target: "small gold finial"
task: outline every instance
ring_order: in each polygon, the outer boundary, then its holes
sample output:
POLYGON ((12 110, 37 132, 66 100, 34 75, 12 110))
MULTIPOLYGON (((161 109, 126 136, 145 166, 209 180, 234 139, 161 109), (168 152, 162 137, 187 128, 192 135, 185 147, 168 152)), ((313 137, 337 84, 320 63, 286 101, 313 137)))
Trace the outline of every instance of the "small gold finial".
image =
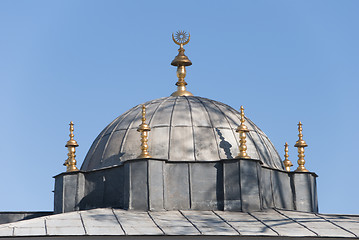
POLYGON ((244 109, 242 105, 240 109, 240 114, 241 118, 240 119, 241 124, 237 127, 236 132, 240 133, 239 134, 240 140, 239 153, 237 157, 235 158, 244 158, 248 159, 251 157, 247 155, 246 149, 247 151, 246 140, 246 132, 250 132, 249 131, 246 125, 244 124, 245 120, 244 113, 244 109))
POLYGON ((289 157, 288 150, 288 146, 287 141, 284 146, 285 146, 285 156, 284 154, 285 160, 283 161, 285 168, 285 170, 289 172, 290 172, 290 167, 293 166, 292 162, 287 158, 289 157))
POLYGON ((141 154, 137 157, 140 158, 151 158, 151 157, 148 151, 148 143, 147 145, 148 139, 148 132, 152 129, 146 124, 145 120, 146 121, 145 115, 146 113, 146 109, 145 105, 142 105, 142 122, 139 126, 137 130, 139 132, 141 132, 141 154))
POLYGON ((170 95, 173 96, 193 96, 193 94, 185 89, 187 84, 185 80, 184 80, 186 76, 186 68, 184 67, 192 65, 191 61, 188 58, 184 53, 185 51, 183 47, 185 45, 190 41, 190 34, 184 31, 177 31, 175 35, 172 32, 172 38, 175 43, 181 47, 178 50, 179 53, 171 63, 172 64, 170 65, 177 66, 177 74, 178 80, 176 84, 178 90, 174 92, 170 95))
POLYGON ((78 169, 76 166, 76 158, 75 160, 76 154, 75 156, 76 151, 76 147, 80 146, 75 142, 77 141, 73 139, 74 135, 73 133, 74 131, 74 125, 72 121, 71 121, 69 125, 70 125, 70 132, 69 137, 70 135, 70 140, 68 140, 66 145, 64 146, 68 148, 68 153, 67 155, 68 157, 64 164, 67 168, 66 172, 78 171, 78 169))
POLYGON ((299 138, 294 146, 298 148, 298 168, 294 171, 299 172, 308 172, 308 170, 304 167, 305 163, 304 156, 305 158, 304 152, 304 148, 308 146, 304 140, 303 139, 302 128, 302 124, 300 121, 298 124, 298 129, 299 133, 298 136, 299 138))

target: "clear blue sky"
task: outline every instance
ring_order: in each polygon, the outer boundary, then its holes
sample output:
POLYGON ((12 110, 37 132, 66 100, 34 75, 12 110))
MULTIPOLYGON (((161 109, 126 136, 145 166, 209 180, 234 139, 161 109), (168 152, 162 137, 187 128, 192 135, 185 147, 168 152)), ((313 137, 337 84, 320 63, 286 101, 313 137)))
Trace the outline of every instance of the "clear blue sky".
POLYGON ((108 123, 131 107, 149 100, 170 95, 175 89, 176 69, 169 64, 177 53, 177 46, 171 41, 171 33, 179 29, 190 31, 192 38, 185 52, 194 64, 187 70, 188 89, 196 95, 221 101, 237 109, 244 104, 248 116, 268 135, 282 156, 285 141, 290 144, 290 159, 296 163, 297 122, 302 120, 304 138, 309 146, 306 150, 306 168, 319 174, 318 183, 319 203, 320 211, 326 213, 359 213, 359 160, 358 153, 359 81, 359 1, 302 0, 244 1, 69 1, 2 1, 0 3, 0 81, 1 85, 0 152, 0 210, 53 210, 53 176, 65 170, 63 165, 67 152, 64 146, 68 138, 68 122, 72 120, 75 124, 75 137, 80 145, 77 152, 77 161, 81 164, 93 140, 108 123))

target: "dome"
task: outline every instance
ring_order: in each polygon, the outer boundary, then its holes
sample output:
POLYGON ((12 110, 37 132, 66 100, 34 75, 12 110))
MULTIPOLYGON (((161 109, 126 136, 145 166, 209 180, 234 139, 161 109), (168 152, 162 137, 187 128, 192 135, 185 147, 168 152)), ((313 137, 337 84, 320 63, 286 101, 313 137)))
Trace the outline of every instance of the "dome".
MULTIPOLYGON (((194 96, 170 96, 143 103, 146 107, 146 121, 151 128, 148 139, 149 152, 153 158, 176 162, 204 162, 235 158, 239 151, 239 137, 235 130, 240 124, 240 113, 231 107, 223 103, 205 98, 194 96)), ((97 137, 89 150, 80 170, 87 171, 120 165, 124 162, 137 159, 140 154, 140 133, 136 130, 141 123, 141 104, 129 110, 110 123, 97 137)), ((283 170, 283 165, 280 157, 269 139, 250 119, 246 118, 246 124, 249 130, 247 134, 247 153, 251 158, 260 160, 263 165, 271 168, 283 170)))
MULTIPOLYGON (((266 135, 249 119, 245 117, 242 106, 239 112, 227 105, 220 102, 196 96, 186 90, 186 66, 191 65, 191 61, 185 56, 183 46, 189 42, 190 34, 184 43, 182 37, 187 35, 181 31, 177 40, 172 36, 175 43, 179 45, 178 54, 172 64, 177 67, 177 90, 167 97, 157 99, 135 106, 111 122, 96 138, 86 156, 80 171, 69 169, 76 162, 74 158, 74 147, 69 149, 68 172, 55 176, 55 213, 104 207, 109 207, 141 211, 185 210, 208 211, 240 211, 245 212, 262 211, 269 208, 317 212, 316 175, 304 168, 304 159, 297 162, 303 162, 302 166, 293 172, 289 170, 290 161, 286 159, 286 169, 273 145, 266 135)), ((299 128, 298 151, 304 152, 304 141, 301 137, 301 126, 299 128)))

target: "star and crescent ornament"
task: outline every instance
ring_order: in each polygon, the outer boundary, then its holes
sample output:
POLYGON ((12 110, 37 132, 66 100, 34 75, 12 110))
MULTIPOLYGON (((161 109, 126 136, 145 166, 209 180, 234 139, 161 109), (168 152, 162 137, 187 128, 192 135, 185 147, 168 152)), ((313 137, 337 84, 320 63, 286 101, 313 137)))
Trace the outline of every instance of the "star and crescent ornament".
POLYGON ((187 44, 190 40, 190 34, 184 31, 180 30, 181 31, 177 31, 174 35, 172 32, 172 38, 174 42, 178 45, 182 46, 187 44))

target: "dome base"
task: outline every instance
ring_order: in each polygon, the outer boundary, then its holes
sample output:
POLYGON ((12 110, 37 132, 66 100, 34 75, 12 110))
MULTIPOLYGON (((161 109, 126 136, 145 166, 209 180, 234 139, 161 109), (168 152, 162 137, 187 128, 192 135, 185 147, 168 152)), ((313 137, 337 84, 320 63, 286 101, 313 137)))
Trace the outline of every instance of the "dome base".
POLYGON ((219 210, 248 212, 274 208, 312 212, 318 212, 316 186, 316 175, 312 173, 287 172, 263 166, 259 160, 249 159, 239 159, 221 160, 214 162, 173 162, 155 159, 138 159, 124 162, 123 165, 87 172, 63 173, 55 177, 55 213, 104 207, 108 207, 137 210, 219 210))

